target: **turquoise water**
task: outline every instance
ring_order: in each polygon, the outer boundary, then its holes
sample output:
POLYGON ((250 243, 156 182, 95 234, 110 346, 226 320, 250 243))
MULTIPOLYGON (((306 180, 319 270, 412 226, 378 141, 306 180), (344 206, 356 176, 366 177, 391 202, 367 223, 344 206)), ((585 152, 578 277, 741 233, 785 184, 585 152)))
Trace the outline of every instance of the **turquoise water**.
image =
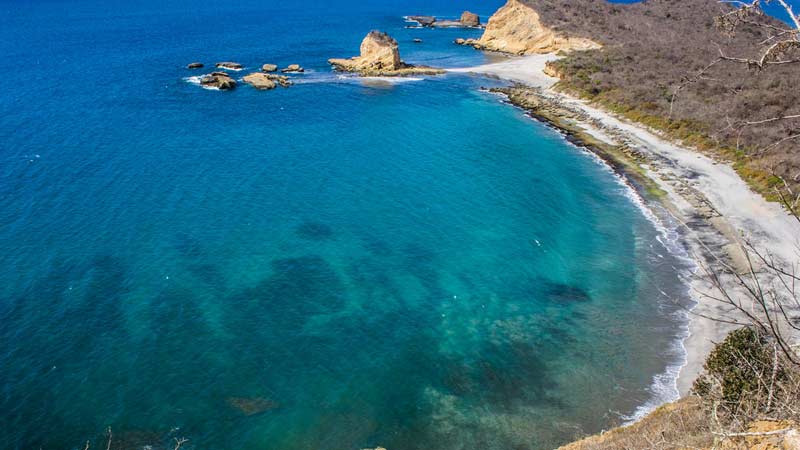
POLYGON ((470 4, 420 3, 372 5, 310 4, 302 8, 256 3, 234 5, 77 3, 2 3, 0 49, 13 64, 14 88, 0 92, 0 393, 0 449, 80 449, 89 438, 100 448, 106 426, 112 426, 115 448, 162 447, 177 435, 190 438, 184 449, 357 449, 380 445, 390 449, 542 449, 626 419, 641 406, 672 394, 669 381, 653 382, 680 361, 684 317, 673 301, 686 301, 685 262, 670 252, 670 236, 645 216, 629 190, 608 169, 549 129, 479 88, 500 82, 459 75, 391 83, 336 77, 325 64, 326 58, 353 55, 366 31, 378 27, 397 37, 406 60, 450 67, 485 63, 490 57, 450 42, 478 31, 405 29, 402 14, 457 15, 470 4), (302 63, 308 70, 292 88, 260 93, 244 85, 232 92, 206 91, 187 81, 186 62, 232 60, 248 65, 302 63))

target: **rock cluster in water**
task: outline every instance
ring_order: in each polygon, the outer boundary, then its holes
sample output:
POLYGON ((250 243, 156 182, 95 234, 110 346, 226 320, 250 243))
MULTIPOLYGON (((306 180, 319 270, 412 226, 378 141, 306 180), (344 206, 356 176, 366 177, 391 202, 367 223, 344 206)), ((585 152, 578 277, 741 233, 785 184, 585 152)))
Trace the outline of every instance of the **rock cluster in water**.
POLYGON ((363 76, 395 76, 418 75, 431 75, 444 73, 443 70, 425 66, 418 66, 407 64, 400 58, 398 42, 387 34, 379 31, 371 31, 363 40, 360 47, 360 56, 353 57, 348 59, 330 59, 329 63, 336 69, 340 71, 359 73, 363 76))
POLYGON ((506 4, 495 13, 489 20, 484 33, 480 39, 458 39, 454 42, 460 45, 468 45, 478 49, 522 55, 552 53, 562 51, 585 50, 599 48, 600 44, 585 38, 566 36, 551 29, 542 24, 539 14, 532 8, 519 0, 509 0, 506 4))
POLYGON ((417 23, 419 27, 433 27, 448 28, 471 27, 481 27, 480 17, 478 15, 468 11, 464 11, 459 20, 440 20, 433 16, 408 16, 407 19, 417 23))
MULTIPOLYGON (((293 84, 289 76, 273 73, 278 71, 278 66, 274 64, 263 64, 260 72, 254 72, 245 76, 240 80, 259 90, 269 90, 274 89, 279 86, 284 87, 288 87, 293 84)), ((201 86, 221 90, 229 90, 234 89, 237 85, 237 81, 231 77, 230 73, 223 71, 216 71, 209 74, 201 76, 199 81, 201 86)), ((233 70, 238 71, 244 68, 242 64, 234 62, 220 62, 215 64, 216 67, 226 70, 233 70)), ((301 73, 305 70, 298 64, 292 64, 281 70, 281 72, 288 73, 301 73)), ((204 67, 204 63, 194 62, 187 65, 187 69, 196 69, 204 67)))

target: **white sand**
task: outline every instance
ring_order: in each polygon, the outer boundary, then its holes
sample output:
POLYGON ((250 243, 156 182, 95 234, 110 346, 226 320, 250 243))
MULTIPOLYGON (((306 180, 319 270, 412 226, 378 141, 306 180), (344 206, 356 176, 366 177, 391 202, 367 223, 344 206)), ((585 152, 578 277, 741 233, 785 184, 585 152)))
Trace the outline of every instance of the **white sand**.
MULTIPOLYGON (((761 252, 768 252, 784 262, 799 262, 800 225, 777 204, 768 202, 751 190, 729 165, 717 162, 690 149, 669 143, 641 125, 635 125, 585 102, 548 89, 558 80, 543 74, 545 62, 558 58, 553 55, 534 55, 472 68, 452 70, 457 73, 480 73, 545 89, 547 94, 584 113, 601 123, 603 129, 589 122, 579 124, 588 132, 600 140, 609 141, 609 129, 613 130, 619 142, 619 136, 648 156, 651 162, 646 173, 668 194, 667 199, 676 218, 683 223, 690 223, 686 228, 687 241, 696 259, 703 253, 701 244, 716 248, 734 248, 741 236, 746 236, 761 252), (721 216, 706 221, 690 220, 697 217, 698 207, 686 195, 686 187, 698 190, 721 216)), ((687 360, 676 383, 680 394, 687 393, 693 381, 702 370, 704 360, 715 343, 721 341, 730 329, 730 326, 692 314, 689 325, 690 336, 683 342, 687 352, 687 360)), ((701 269, 692 280, 693 295, 698 303, 694 310, 696 314, 716 316, 726 313, 729 308, 702 295, 706 293, 714 294, 701 269)))
POLYGON ((543 72, 546 62, 558 59, 556 55, 547 54, 549 55, 536 55, 516 58, 510 57, 503 61, 491 64, 466 68, 449 69, 448 72, 455 73, 470 73, 475 74, 488 75, 503 79, 522 83, 532 87, 549 88, 556 83, 558 79, 545 75, 543 72))

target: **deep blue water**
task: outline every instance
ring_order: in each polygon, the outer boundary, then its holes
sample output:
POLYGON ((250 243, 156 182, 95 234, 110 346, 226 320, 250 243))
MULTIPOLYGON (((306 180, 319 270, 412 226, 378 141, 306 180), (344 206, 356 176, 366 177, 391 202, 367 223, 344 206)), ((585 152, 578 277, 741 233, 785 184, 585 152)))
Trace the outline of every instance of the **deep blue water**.
POLYGON ((0 2, 0 45, 9 79, 0 99, 0 449, 77 449, 89 438, 100 449, 106 427, 113 428, 115 449, 165 446, 176 435, 190 438, 184 449, 357 449, 380 445, 390 449, 540 449, 611 425, 664 393, 653 388, 653 378, 681 360, 677 339, 683 331, 682 315, 673 302, 687 299, 679 273, 687 267, 662 244, 668 241, 608 169, 552 131, 478 88, 498 82, 455 75, 393 83, 336 77, 324 61, 355 54, 362 36, 375 27, 396 36, 406 61, 449 67, 482 64, 491 57, 450 43, 456 37, 475 37, 477 30, 406 30, 401 15, 419 13, 455 16, 470 8, 487 17, 501 2, 315 2, 182 3, 149 1, 136 4, 105 2, 0 2), (290 88, 261 93, 243 85, 232 92, 209 91, 187 82, 186 62, 233 60, 255 69, 264 63, 300 63, 309 70, 290 88), (265 411, 247 415, 247 404, 265 411))

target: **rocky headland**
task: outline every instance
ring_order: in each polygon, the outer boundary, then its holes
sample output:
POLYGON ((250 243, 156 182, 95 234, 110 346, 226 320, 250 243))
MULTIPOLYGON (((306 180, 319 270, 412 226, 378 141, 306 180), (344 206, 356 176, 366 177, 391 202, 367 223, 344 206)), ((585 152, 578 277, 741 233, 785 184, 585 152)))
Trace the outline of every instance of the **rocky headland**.
POLYGON ((520 55, 539 54, 595 49, 602 47, 599 43, 587 38, 576 36, 572 36, 549 27, 543 24, 539 13, 527 4, 519 0, 509 0, 506 4, 490 17, 484 33, 480 39, 457 39, 456 44, 472 46, 477 49, 520 55))
POLYGON ((360 55, 347 59, 329 59, 329 63, 338 71, 357 73, 363 76, 395 76, 428 75, 443 74, 444 70, 430 67, 407 64, 400 58, 399 46, 396 40, 387 34, 379 31, 370 31, 360 45, 360 55))

